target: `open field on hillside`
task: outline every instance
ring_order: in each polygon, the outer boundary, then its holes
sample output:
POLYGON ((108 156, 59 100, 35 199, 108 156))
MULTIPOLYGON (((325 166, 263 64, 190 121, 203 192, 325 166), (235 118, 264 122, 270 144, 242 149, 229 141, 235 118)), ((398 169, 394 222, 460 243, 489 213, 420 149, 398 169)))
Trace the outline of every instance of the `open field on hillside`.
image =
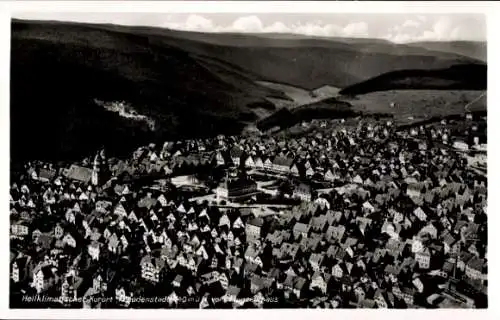
POLYGON ((325 99, 336 97, 341 89, 332 86, 326 85, 311 91, 301 88, 289 85, 271 82, 261 81, 255 81, 260 85, 269 89, 281 92, 289 98, 288 100, 277 97, 268 97, 267 100, 273 103, 278 108, 287 108, 289 109, 312 103, 318 102, 325 99))
MULTIPOLYGON (((480 96, 485 91, 455 91, 433 90, 395 90, 391 91, 374 92, 354 97, 341 99, 352 104, 354 110, 368 114, 373 113, 388 113, 394 115, 396 120, 401 120, 410 117, 414 117, 414 119, 424 119, 436 116, 443 116, 465 112, 464 106, 480 96), (395 106, 391 107, 392 102, 395 106)), ((486 109, 486 100, 479 101, 475 105, 476 110, 486 109)))

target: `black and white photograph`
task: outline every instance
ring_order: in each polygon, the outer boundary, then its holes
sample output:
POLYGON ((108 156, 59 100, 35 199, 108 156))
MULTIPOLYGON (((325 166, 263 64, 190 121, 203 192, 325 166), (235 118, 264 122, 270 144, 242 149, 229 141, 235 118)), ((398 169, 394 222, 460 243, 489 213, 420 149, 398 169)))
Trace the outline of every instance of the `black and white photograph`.
POLYGON ((11 12, 9 73, 10 143, 9 202, 9 245, 8 307, 12 309, 483 309, 496 302, 488 299, 487 57, 487 17, 485 13, 407 10, 403 13, 364 12, 362 3, 357 12, 322 11, 319 4, 317 12, 196 12, 121 12, 28 10, 11 12))

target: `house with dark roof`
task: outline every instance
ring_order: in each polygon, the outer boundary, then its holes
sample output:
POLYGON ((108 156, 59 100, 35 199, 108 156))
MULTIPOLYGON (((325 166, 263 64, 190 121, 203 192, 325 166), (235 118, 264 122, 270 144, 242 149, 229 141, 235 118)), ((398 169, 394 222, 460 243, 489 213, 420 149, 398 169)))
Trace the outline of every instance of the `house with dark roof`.
POLYGON ((312 199, 312 195, 311 186, 305 183, 299 183, 294 189, 292 196, 306 202, 310 202, 312 199))
POLYGON ((325 215, 321 215, 317 217, 313 217, 310 221, 310 225, 313 231, 320 232, 324 232, 327 226, 327 219, 325 215))
POLYGON ((229 153, 230 157, 232 161, 235 166, 239 166, 244 152, 243 151, 240 146, 236 145, 232 147, 229 153))
POLYGON ((300 298, 304 291, 307 287, 306 284, 307 280, 302 277, 298 276, 288 275, 283 285, 284 289, 293 292, 296 297, 300 298))
POLYGON ((292 165, 293 163, 293 159, 286 157, 282 156, 279 156, 275 157, 272 163, 272 169, 277 172, 284 173, 289 173, 292 165))
POLYGON ((216 191, 217 198, 221 200, 239 201, 246 200, 250 198, 254 197, 260 193, 257 189, 257 183, 249 178, 239 178, 233 179, 229 178, 224 180, 217 188, 216 191))

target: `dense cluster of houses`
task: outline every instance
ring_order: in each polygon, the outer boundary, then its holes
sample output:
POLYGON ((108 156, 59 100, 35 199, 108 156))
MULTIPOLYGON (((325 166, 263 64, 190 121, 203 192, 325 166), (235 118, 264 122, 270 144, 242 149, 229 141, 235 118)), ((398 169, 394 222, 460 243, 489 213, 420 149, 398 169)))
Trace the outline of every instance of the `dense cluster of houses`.
POLYGON ((104 150, 78 164, 60 167, 46 163, 30 162, 11 180, 11 304, 21 303, 24 296, 41 295, 58 298, 50 307, 177 307, 182 308, 271 307, 371 308, 460 307, 485 307, 487 293, 487 222, 486 211, 487 179, 480 167, 470 167, 470 157, 484 156, 485 135, 481 135, 486 119, 468 116, 464 119, 399 129, 389 121, 360 121, 355 127, 326 125, 299 138, 270 136, 232 137, 219 136, 212 139, 172 142, 140 148, 127 160, 107 159, 104 150), (275 199, 295 199, 300 205, 275 210, 274 214, 262 215, 256 196, 260 193, 257 182, 265 179, 291 183, 291 188, 281 188, 275 199), (217 197, 215 201, 190 201, 184 190, 174 185, 211 184, 217 197))

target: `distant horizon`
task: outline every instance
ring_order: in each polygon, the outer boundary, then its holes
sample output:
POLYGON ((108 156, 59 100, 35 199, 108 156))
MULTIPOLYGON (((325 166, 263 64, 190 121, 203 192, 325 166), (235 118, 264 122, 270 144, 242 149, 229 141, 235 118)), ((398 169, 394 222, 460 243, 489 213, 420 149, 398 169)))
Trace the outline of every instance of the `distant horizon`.
POLYGON ((253 14, 242 16, 238 14, 222 13, 200 14, 166 14, 156 13, 126 14, 104 13, 30 13, 15 13, 11 19, 16 20, 47 22, 118 25, 128 27, 145 27, 158 28, 177 31, 218 34, 283 35, 290 35, 328 39, 370 39, 383 40, 397 44, 403 44, 423 42, 470 42, 487 43, 486 32, 486 20, 484 15, 476 14, 417 14, 413 15, 405 14, 300 14, 253 14), (335 23, 327 23, 323 21, 335 21, 335 23))
POLYGON ((487 40, 427 40, 413 41, 401 43, 394 42, 388 39, 365 37, 319 36, 288 32, 279 32, 273 31, 253 32, 255 33, 247 32, 225 31, 198 31, 174 29, 166 27, 143 25, 131 25, 115 23, 100 23, 60 20, 47 20, 25 19, 12 17, 11 20, 15 20, 29 22, 38 22, 61 23, 77 24, 100 25, 112 25, 125 27, 154 28, 163 29, 176 32, 198 33, 211 34, 234 34, 255 36, 264 35, 287 35, 300 36, 319 39, 346 39, 369 40, 387 41, 396 44, 402 44, 423 43, 427 42, 446 43, 446 42, 451 43, 467 42, 474 43, 487 43, 487 40))

